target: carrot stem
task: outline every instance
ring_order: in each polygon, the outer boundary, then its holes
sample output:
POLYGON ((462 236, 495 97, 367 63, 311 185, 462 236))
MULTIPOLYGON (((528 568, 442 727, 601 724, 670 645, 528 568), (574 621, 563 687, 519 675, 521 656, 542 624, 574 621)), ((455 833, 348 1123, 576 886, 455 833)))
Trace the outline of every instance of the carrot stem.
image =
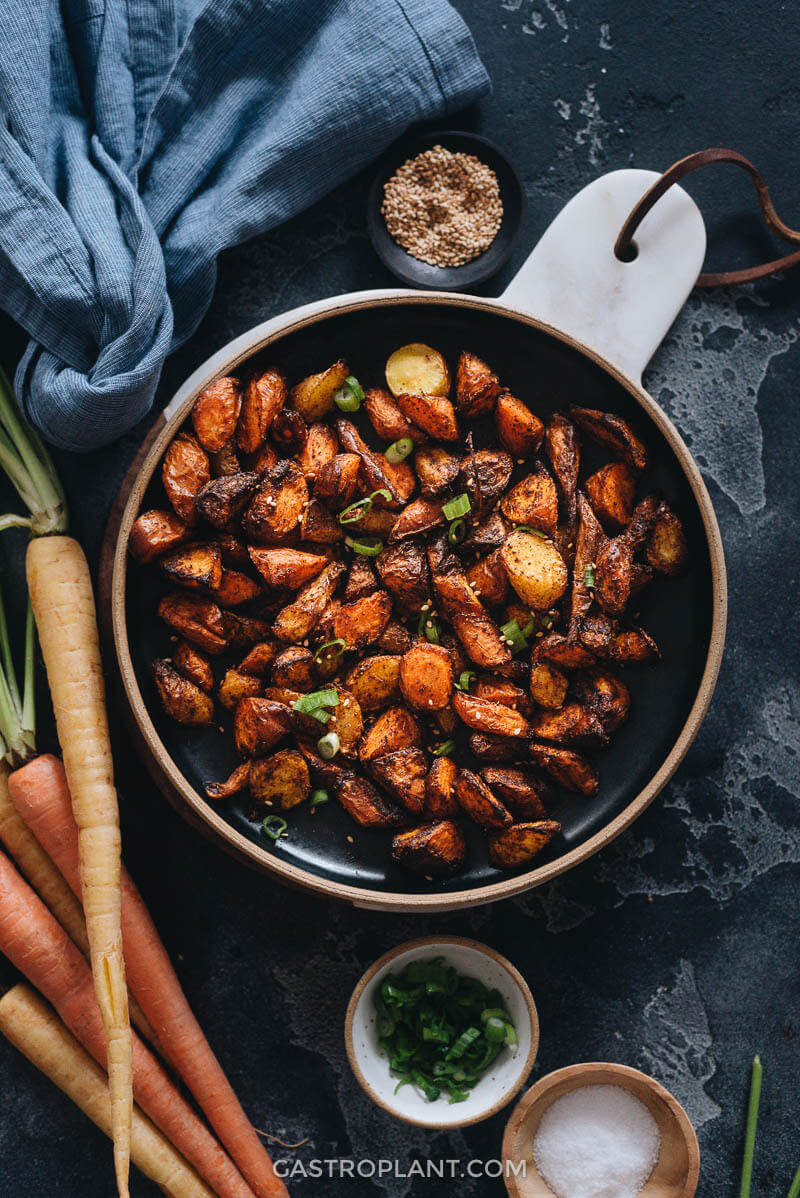
POLYGON ((4 372, 0 368, 0 464, 31 513, 31 528, 35 535, 63 532, 67 529, 67 510, 64 492, 51 459, 41 440, 35 432, 22 418, 17 407, 10 384, 4 372))
POLYGON ((763 1071, 759 1055, 757 1053, 753 1059, 751 1074, 751 1081, 749 1097, 740 1189, 740 1198, 750 1198, 755 1146, 763 1071))

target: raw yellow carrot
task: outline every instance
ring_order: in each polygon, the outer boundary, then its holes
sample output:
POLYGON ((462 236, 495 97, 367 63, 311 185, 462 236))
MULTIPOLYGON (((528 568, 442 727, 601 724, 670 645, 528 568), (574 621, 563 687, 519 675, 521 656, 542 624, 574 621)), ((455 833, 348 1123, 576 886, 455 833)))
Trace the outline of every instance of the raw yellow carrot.
POLYGON ((105 1030, 116 1179, 120 1198, 128 1198, 128 1170, 132 1105, 132 1069, 130 1028, 120 920, 120 831, 93 591, 86 559, 78 542, 67 536, 46 536, 33 539, 28 546, 26 565, 29 592, 46 669, 79 837, 81 888, 95 990, 105 1030))
MULTIPOLYGON (((107 1080, 104 1073, 80 1046, 47 1004, 29 986, 18 984, 0 998, 0 1032, 30 1061, 70 1098, 107 1136, 111 1134, 107 1080)), ((134 1106, 131 1129, 131 1157, 138 1168, 172 1198, 214 1198, 213 1193, 152 1123, 134 1106)))

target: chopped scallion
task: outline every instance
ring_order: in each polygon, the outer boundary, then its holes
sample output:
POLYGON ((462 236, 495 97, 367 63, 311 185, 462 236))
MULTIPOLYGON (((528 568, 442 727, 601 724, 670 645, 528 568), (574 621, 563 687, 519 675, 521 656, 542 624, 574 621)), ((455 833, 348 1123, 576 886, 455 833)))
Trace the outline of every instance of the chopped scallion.
POLYGON ((353 412, 359 409, 364 399, 364 392, 358 380, 353 376, 348 376, 343 386, 334 393, 334 401, 340 410, 348 412, 353 412))
POLYGON ((302 695, 290 704, 295 711, 307 714, 314 714, 318 708, 338 706, 339 702, 338 692, 332 688, 327 688, 321 690, 302 695))
POLYGON ((277 841, 288 828, 288 824, 286 820, 279 816, 273 814, 265 817, 262 823, 261 828, 262 832, 273 841, 277 841))
POLYGON ((329 657, 337 657, 342 655, 347 647, 346 643, 342 638, 338 638, 324 643, 314 652, 314 660, 318 661, 324 654, 329 657))
POLYGON ((454 544, 458 544, 464 541, 467 535, 467 526, 464 519, 460 518, 452 521, 449 527, 447 536, 450 543, 454 544))
POLYGON ((326 760, 331 760, 338 753, 340 746, 340 740, 338 736, 335 732, 330 732, 321 737, 317 743, 317 748, 321 757, 326 760))
POLYGON ((310 797, 310 808, 312 809, 329 801, 329 795, 327 790, 320 788, 313 791, 310 797))
POLYGON ((398 465, 407 458, 413 449, 413 442, 411 438, 407 437, 403 437, 391 444, 386 450, 384 454, 386 461, 393 465, 398 465))
POLYGON ((356 553, 365 556, 377 556, 383 550, 383 541, 375 537, 369 537, 355 538, 347 536, 344 543, 356 553))
POLYGON ((525 524, 515 526, 513 531, 526 532, 536 536, 542 539, 547 539, 547 536, 545 532, 532 526, 525 524))
POLYGON ((347 524, 354 523, 361 519, 372 507, 372 500, 368 496, 352 503, 344 508, 338 517, 339 524, 347 524))
POLYGON ((586 565, 584 573, 584 583, 587 588, 595 588, 595 569, 593 565, 586 565))
POLYGON ((501 627, 501 634, 504 639, 510 646, 514 653, 518 652, 528 647, 528 643, 525 633, 520 628, 516 619, 512 619, 506 623, 501 627))
POLYGON ((455 741, 451 739, 448 739, 439 746, 433 752, 433 756, 438 757, 448 755, 456 746, 455 741))
POLYGON ((460 673, 458 680, 455 684, 456 688, 465 692, 469 690, 470 682, 476 675, 474 671, 467 670, 460 673))
POLYGON ((442 511, 444 516, 447 520, 454 520, 458 518, 466 516, 471 510, 471 505, 469 497, 466 493, 461 493, 443 505, 442 511))

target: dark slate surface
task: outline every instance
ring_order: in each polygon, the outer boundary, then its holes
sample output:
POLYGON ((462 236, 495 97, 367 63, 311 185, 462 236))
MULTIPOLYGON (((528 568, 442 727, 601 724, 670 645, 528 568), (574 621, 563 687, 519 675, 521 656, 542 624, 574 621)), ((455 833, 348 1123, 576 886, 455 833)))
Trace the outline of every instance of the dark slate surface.
MULTIPOLYGON (((701 734, 673 783, 633 829, 597 858, 549 887, 493 908, 420 920, 345 910, 277 888, 235 863, 190 831, 156 794, 133 762, 123 757, 125 855, 156 917, 196 1011, 256 1125, 289 1141, 311 1140, 289 1158, 396 1159, 395 1176, 373 1181, 295 1181, 293 1194, 346 1193, 359 1198, 419 1198, 443 1192, 441 1183, 402 1177, 424 1159, 492 1160, 498 1154, 505 1116, 448 1137, 407 1128, 370 1105, 350 1075, 341 1043, 345 1001, 364 966, 389 946, 425 932, 470 933, 508 954, 527 976, 539 1005, 543 1038, 534 1076, 581 1059, 609 1059, 643 1067, 670 1087, 687 1108, 698 1130, 703 1156, 701 1195, 731 1193, 737 1176, 749 1058, 760 1048, 767 1069, 755 1193, 785 1193, 798 1160, 795 1038, 800 1022, 797 958, 800 863, 796 606, 798 493, 798 275, 743 291, 694 296, 649 370, 649 386, 674 417, 704 469, 724 533, 731 592, 728 648, 716 696, 701 734)), ((614 0, 459 0, 495 81, 494 96, 462 122, 502 143, 518 162, 530 209, 516 264, 569 195, 600 172, 629 164, 656 168, 706 144, 731 144, 757 159, 789 221, 800 212, 793 148, 800 108, 796 74, 798 28, 783 3, 631 5, 614 0)), ((390 283, 364 238, 361 178, 286 227, 223 257, 215 302, 200 331, 167 367, 161 402, 208 352, 264 317, 313 298, 390 283)), ((3 1101, 0 1105, 0 1193, 106 1198, 114 1189, 108 1145, 47 1082, 2 1042, 3 1101)), ((143 432, 143 427, 105 453, 60 463, 73 502, 73 527, 96 559, 106 511, 143 432)), ((737 215, 754 207, 744 182, 722 169, 690 187, 714 219, 713 263, 721 267, 772 254, 755 221, 737 215)), ((456 1183, 465 1198, 502 1194, 502 1182, 464 1179, 456 1183)), ((3 325, 3 359, 11 366, 21 341, 3 325)), ((137 1176, 132 1191, 137 1198, 156 1193, 137 1176)))

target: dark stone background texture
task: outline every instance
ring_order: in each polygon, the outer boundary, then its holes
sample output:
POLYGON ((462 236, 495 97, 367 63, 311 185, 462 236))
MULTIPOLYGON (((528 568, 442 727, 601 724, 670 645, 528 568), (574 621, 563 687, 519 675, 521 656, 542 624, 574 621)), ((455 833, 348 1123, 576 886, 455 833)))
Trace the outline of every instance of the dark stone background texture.
MULTIPOLYGON (((345 1003, 363 968, 385 949, 406 939, 433 932, 471 934, 505 952, 525 973, 539 1006, 543 1039, 533 1077, 579 1060, 614 1060, 646 1069, 675 1092, 694 1121, 702 1148, 702 1198, 732 1192, 738 1176, 749 1060, 760 1049, 766 1072, 754 1193, 784 1195, 800 1156, 796 1094, 800 996, 797 973, 800 871, 800 695, 797 676, 798 428, 800 271, 748 289, 694 293, 647 372, 646 385, 672 416, 704 471, 725 539, 730 589, 728 644, 718 689, 699 737, 671 785, 626 835, 588 863, 548 886, 497 906, 425 918, 354 911, 282 889, 233 861, 188 828, 156 792, 118 732, 126 860, 145 894, 195 1010, 256 1126, 291 1142, 310 1138, 290 1159, 390 1157, 401 1175, 424 1158, 496 1159, 507 1112, 466 1131, 444 1136, 404 1126, 370 1104, 350 1074, 341 1040, 345 1003)), ((757 161, 787 222, 800 222, 796 145, 800 102, 797 11, 778 0, 719 3, 628 4, 613 0, 455 0, 472 29, 495 86, 491 98, 453 123, 482 132, 506 147, 523 177, 529 213, 513 263, 485 291, 497 295, 553 216, 576 190, 602 172, 629 164, 657 169, 704 145, 732 145, 757 161)), ((159 403, 215 348, 264 318, 310 300, 360 288, 392 285, 365 238, 363 205, 368 171, 283 228, 222 256, 214 304, 193 339, 167 363, 159 403)), ((0 1194, 106 1198, 114 1192, 109 1145, 50 1083, 1 1042, 0 1194)), ((715 168, 688 184, 708 218, 715 269, 773 257, 776 249, 761 230, 747 183, 729 168, 715 168)), ((73 526, 95 565, 108 509, 146 427, 146 422, 106 451, 58 460, 71 500, 73 526)), ((378 1181, 295 1181, 293 1195, 342 1193, 357 1198, 422 1198, 456 1190, 466 1198, 502 1195, 501 1180, 427 1181, 396 1176, 378 1181)), ((24 340, 8 322, 0 326, 2 362, 11 370, 24 340)), ((6 537, 0 548, 6 573, 17 569, 23 542, 6 537)), ((155 1195, 156 1189, 135 1175, 134 1198, 155 1195)))

